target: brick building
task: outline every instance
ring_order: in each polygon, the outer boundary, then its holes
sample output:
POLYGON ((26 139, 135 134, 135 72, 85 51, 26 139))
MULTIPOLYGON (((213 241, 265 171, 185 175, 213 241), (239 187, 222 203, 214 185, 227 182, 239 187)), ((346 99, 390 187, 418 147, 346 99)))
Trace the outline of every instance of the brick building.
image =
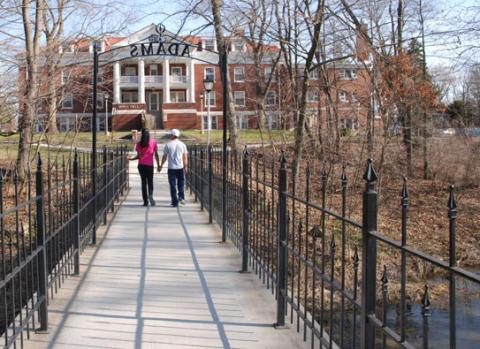
MULTIPOLYGON (((140 129, 143 115, 149 119, 155 128, 203 129, 207 127, 207 112, 209 103, 213 129, 222 127, 223 90, 218 60, 216 41, 213 37, 177 37, 166 31, 159 32, 158 26, 152 24, 127 37, 107 37, 95 42, 100 52, 97 97, 97 127, 103 130, 107 119, 109 129, 120 130, 140 129), (213 80, 213 89, 208 98, 204 90, 204 80, 208 78, 213 80)), ((82 39, 64 46, 61 51, 62 57, 58 76, 48 78, 57 80, 59 88, 57 123, 61 131, 77 128, 89 129, 92 109, 92 74, 94 41, 82 39)), ((341 128, 357 129, 363 125, 369 104, 368 77, 362 63, 366 58, 357 59, 328 67, 330 78, 336 81, 332 96, 326 96, 315 71, 310 76, 311 82, 307 97, 308 123, 314 127, 328 100, 335 102, 341 128)), ((252 48, 238 35, 227 38, 229 57, 229 76, 232 83, 232 93, 236 108, 236 115, 239 128, 257 128, 256 91, 258 74, 253 63, 252 48)), ((291 119, 295 115, 291 101, 292 91, 288 91, 283 66, 281 60, 265 98, 264 107, 268 128, 289 128, 292 124, 291 119)), ((267 80, 272 73, 272 60, 278 55, 279 47, 265 45, 261 71, 262 79, 267 80)), ((42 106, 37 129, 41 129, 46 115, 42 106)), ((26 79, 25 70, 20 68, 20 85, 26 79)))

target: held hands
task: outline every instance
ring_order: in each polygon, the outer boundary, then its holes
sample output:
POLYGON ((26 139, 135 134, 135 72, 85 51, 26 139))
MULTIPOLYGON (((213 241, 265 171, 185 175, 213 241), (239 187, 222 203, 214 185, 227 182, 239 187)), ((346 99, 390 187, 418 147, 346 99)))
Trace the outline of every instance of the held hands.
POLYGON ((163 166, 159 165, 157 167, 157 172, 159 172, 160 173, 162 169, 162 167, 163 166))

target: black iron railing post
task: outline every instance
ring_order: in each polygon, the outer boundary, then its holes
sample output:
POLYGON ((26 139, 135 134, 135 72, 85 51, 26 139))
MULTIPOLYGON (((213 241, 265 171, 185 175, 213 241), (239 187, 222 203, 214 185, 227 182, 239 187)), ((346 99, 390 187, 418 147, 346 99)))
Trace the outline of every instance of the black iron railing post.
POLYGON ((103 148, 103 191, 104 203, 103 207, 104 213, 104 217, 103 222, 105 226, 107 224, 108 206, 108 198, 107 181, 108 183, 107 171, 108 167, 107 166, 107 150, 105 145, 103 148))
POLYGON ((428 349, 429 347, 429 317, 431 316, 430 309, 430 304, 428 286, 426 285, 425 284, 424 293, 422 297, 422 306, 423 328, 423 336, 422 334, 423 340, 423 349, 428 349))
POLYGON ((200 201, 200 208, 202 212, 204 209, 204 171, 203 173, 204 167, 204 150, 203 146, 200 150, 200 164, 199 168, 200 174, 200 195, 199 193, 200 201))
POLYGON ((449 225, 449 265, 450 269, 449 282, 449 332, 450 334, 449 339, 450 349, 456 349, 456 275, 452 272, 452 268, 456 267, 456 233, 457 211, 457 205, 454 192, 454 187, 452 184, 449 189, 448 211, 449 225))
POLYGON ((249 236, 249 209, 250 211, 249 202, 249 190, 250 168, 249 153, 246 147, 243 156, 243 165, 242 188, 242 268, 241 272, 248 272, 248 258, 249 236))
POLYGON ((45 235, 44 212, 44 190, 43 186, 42 163, 40 153, 38 156, 36 176, 36 230, 37 248, 41 248, 38 255, 38 274, 39 286, 38 293, 41 304, 38 310, 39 316, 40 328, 37 330, 41 332, 46 332, 48 328, 48 310, 47 305, 48 301, 47 288, 47 271, 46 254, 45 235))
POLYGON ((194 199, 196 203, 198 200, 198 180, 199 182, 198 173, 198 148, 196 145, 194 148, 194 168, 193 166, 194 174, 194 188, 195 186, 194 195, 194 199))
POLYGON ((75 217, 75 221, 74 225, 75 229, 74 244, 75 251, 74 264, 74 275, 79 275, 80 271, 80 225, 79 202, 79 176, 78 155, 76 149, 75 151, 73 165, 73 208, 75 217))
MULTIPOLYGON (((112 213, 114 212, 115 206, 114 200, 115 196, 115 191, 114 182, 111 178, 109 186, 110 188, 110 195, 111 193, 110 200, 110 208, 112 213)), ((115 162, 114 157, 115 155, 112 149, 110 152, 110 172, 112 175, 110 176, 113 177, 115 173, 115 162)))
POLYGON ((362 250, 362 306, 361 329, 361 349, 368 349, 375 348, 375 328, 374 324, 369 317, 375 315, 376 297, 376 256, 377 252, 376 243, 376 238, 370 235, 377 230, 377 193, 375 190, 375 183, 377 179, 377 175, 373 167, 373 161, 369 158, 364 177, 366 184, 366 189, 363 196, 363 222, 362 239, 363 243, 362 250))
POLYGON ((212 224, 213 220, 213 199, 212 201, 213 193, 212 183, 213 177, 212 169, 213 171, 212 162, 212 148, 211 143, 208 147, 208 190, 209 216, 209 224, 212 224))
POLYGON ((287 292, 287 199, 286 195, 287 189, 287 174, 286 159, 283 152, 280 160, 281 164, 279 172, 278 203, 279 206, 277 232, 278 230, 278 239, 277 248, 278 252, 277 263, 277 319, 275 327, 285 327, 286 302, 287 292))
POLYGON ((97 195, 97 131, 96 127, 97 115, 97 96, 98 56, 97 45, 94 41, 93 52, 93 58, 94 62, 93 71, 93 75, 92 116, 91 122, 92 140, 92 151, 91 174, 92 187, 93 207, 93 214, 92 237, 92 244, 96 244, 96 229, 97 195))
POLYGON ((228 81, 228 55, 227 50, 224 50, 223 61, 221 67, 222 74, 223 92, 223 117, 222 152, 222 242, 226 242, 227 228, 226 224, 227 218, 227 177, 228 173, 227 166, 227 130, 227 126, 228 118, 227 118, 229 90, 228 81))

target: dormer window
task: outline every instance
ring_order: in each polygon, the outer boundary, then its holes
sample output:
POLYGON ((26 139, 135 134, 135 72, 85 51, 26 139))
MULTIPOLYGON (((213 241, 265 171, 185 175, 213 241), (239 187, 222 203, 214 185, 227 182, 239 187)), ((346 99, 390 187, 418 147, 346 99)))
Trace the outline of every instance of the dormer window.
POLYGON ((59 48, 60 53, 74 53, 75 46, 73 45, 75 44, 67 43, 63 43, 59 48))
POLYGON ((233 43, 233 51, 242 52, 246 51, 245 50, 245 45, 244 41, 240 39, 235 39, 233 43))
POLYGON ((356 69, 340 69, 339 74, 340 81, 341 80, 353 80, 357 79, 357 73, 356 69))
POLYGON ((203 40, 203 47, 205 50, 212 51, 216 51, 216 43, 215 39, 211 38, 208 38, 203 40))
POLYGON ((89 52, 92 53, 93 53, 93 49, 96 44, 97 50, 97 52, 103 52, 104 50, 104 41, 102 40, 94 40, 90 42, 89 48, 89 52))

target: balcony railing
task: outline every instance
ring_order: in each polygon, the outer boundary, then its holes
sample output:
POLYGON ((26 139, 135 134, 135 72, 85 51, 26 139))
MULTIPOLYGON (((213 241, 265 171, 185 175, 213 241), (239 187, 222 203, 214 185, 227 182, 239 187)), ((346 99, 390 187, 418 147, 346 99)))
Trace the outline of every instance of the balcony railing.
POLYGON ((150 83, 159 84, 163 83, 163 76, 159 75, 146 75, 145 78, 145 83, 150 83))
POLYGON ((173 83, 187 83, 188 79, 188 77, 186 76, 175 75, 171 75, 170 78, 170 82, 173 83))
POLYGON ((120 82, 123 83, 138 83, 138 76, 121 76, 120 78, 120 82))

